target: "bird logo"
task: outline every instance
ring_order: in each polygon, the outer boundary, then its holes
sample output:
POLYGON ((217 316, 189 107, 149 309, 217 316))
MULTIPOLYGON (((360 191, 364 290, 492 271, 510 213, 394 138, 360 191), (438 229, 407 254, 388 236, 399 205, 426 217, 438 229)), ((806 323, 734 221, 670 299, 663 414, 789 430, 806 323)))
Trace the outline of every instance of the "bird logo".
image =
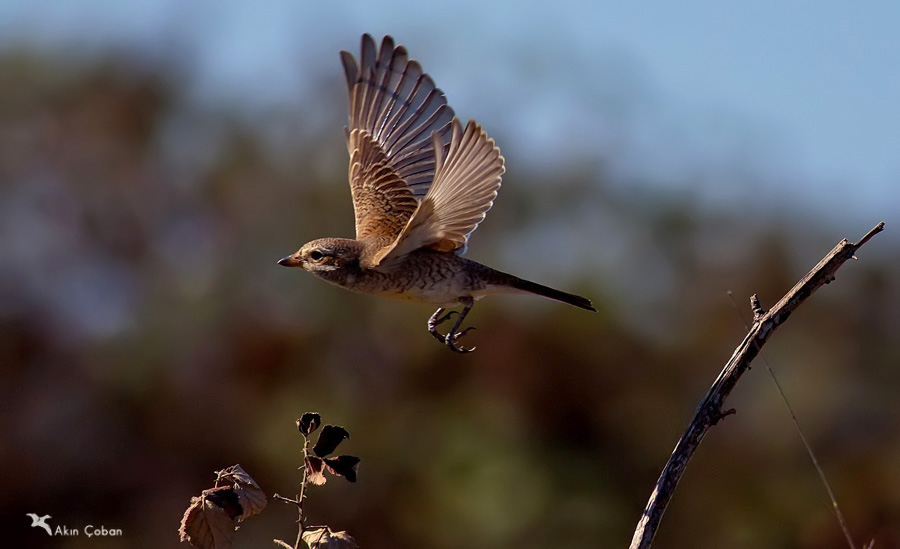
POLYGON ((50 526, 45 522, 52 517, 49 515, 39 516, 33 513, 27 513, 26 515, 31 518, 32 522, 31 527, 38 527, 42 528, 46 530, 48 534, 52 536, 52 531, 50 526))
POLYGON ((355 215, 356 238, 321 238, 304 244, 298 251, 277 261, 282 266, 298 267, 347 290, 396 299, 429 303, 439 307, 426 323, 429 333, 453 351, 464 353, 475 349, 459 345, 458 339, 474 328, 459 329, 477 299, 496 293, 534 294, 596 312, 589 299, 531 282, 464 258, 470 235, 484 219, 498 193, 505 167, 499 147, 473 119, 463 126, 447 103, 445 95, 414 59, 388 35, 384 37, 379 50, 370 34, 362 37, 359 63, 348 51, 340 52, 349 94, 349 123, 345 131, 349 156, 349 179, 355 215), (457 314, 451 328, 443 335, 436 328, 457 314), (446 309, 461 306, 461 312, 446 309))

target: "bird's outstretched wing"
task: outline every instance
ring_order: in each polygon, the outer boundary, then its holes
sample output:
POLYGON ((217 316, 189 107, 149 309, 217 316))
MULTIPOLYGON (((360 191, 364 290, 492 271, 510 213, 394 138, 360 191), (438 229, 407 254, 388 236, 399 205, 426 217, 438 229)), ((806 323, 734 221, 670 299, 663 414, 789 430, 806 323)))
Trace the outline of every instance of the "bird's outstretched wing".
POLYGON ((443 94, 415 60, 410 60, 404 46, 395 46, 392 38, 386 35, 378 51, 372 37, 367 34, 362 36, 361 53, 358 65, 353 55, 345 51, 341 53, 349 94, 350 110, 347 142, 350 155, 350 182, 355 214, 357 239, 373 238, 387 246, 394 242, 428 191, 435 174, 435 147, 444 148, 453 114, 443 94))
POLYGON ((493 204, 501 184, 501 177, 505 170, 503 157, 495 143, 474 120, 470 120, 464 130, 455 116, 452 121, 451 141, 445 155, 438 135, 434 135, 434 147, 437 152, 434 181, 395 242, 378 253, 373 261, 375 265, 403 255, 422 247, 461 254, 465 251, 469 235, 475 230, 493 204))

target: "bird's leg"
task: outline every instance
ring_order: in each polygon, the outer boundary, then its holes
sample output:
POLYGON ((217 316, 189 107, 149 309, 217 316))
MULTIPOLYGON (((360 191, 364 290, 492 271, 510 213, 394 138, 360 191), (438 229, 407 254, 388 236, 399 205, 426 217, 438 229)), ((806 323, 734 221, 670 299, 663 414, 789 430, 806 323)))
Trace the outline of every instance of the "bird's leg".
POLYGON ((428 321, 427 326, 429 332, 434 338, 448 346, 452 350, 456 352, 463 353, 472 352, 474 348, 468 349, 457 345, 457 339, 475 328, 470 327, 458 332, 459 327, 466 316, 474 304, 473 298, 464 298, 460 300, 464 306, 462 312, 454 311, 445 312, 446 308, 438 308, 428 321), (437 332, 437 327, 452 317, 454 314, 459 315, 452 327, 445 336, 437 332))
POLYGON ((429 333, 436 339, 442 343, 446 341, 446 337, 437 331, 437 326, 449 319, 454 314, 458 314, 458 311, 451 311, 441 316, 446 309, 444 308, 438 308, 428 321, 427 326, 429 333))
MULTIPOLYGON (((474 348, 468 348, 457 346, 457 339, 475 328, 469 327, 457 333, 457 330, 474 304, 474 299, 469 297, 462 300, 464 307, 449 332, 445 335, 444 343, 452 350, 459 353, 467 353, 476 349, 474 348)), ((449 318, 449 313, 444 319, 449 318)))

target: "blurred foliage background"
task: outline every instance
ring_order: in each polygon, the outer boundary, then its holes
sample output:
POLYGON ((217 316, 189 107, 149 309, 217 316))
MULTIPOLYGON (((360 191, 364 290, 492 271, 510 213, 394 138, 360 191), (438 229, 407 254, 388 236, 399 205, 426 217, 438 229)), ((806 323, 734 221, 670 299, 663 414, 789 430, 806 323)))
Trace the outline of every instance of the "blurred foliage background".
MULTIPOLYGON (((163 547, 176 545, 176 527, 191 497, 212 483, 214 470, 239 462, 269 494, 296 492, 301 440, 292 423, 304 411, 317 411, 353 435, 340 449, 363 459, 356 486, 337 479, 310 491, 309 519, 351 532, 363 547, 625 547, 656 478, 700 399, 746 331, 725 292, 731 290, 745 319, 752 292, 770 307, 842 237, 856 239, 881 219, 859 211, 856 223, 782 191, 741 163, 696 172, 725 188, 711 200, 693 178, 636 177, 616 167, 614 156, 652 164, 625 144, 562 146, 539 159, 493 109, 504 101, 490 87, 455 90, 442 82, 442 67, 417 50, 430 39, 407 20, 390 31, 423 62, 463 118, 479 117, 504 150, 508 171, 500 198, 470 243, 470 258, 593 298, 597 315, 534 298, 496 297, 480 302, 468 319, 479 328, 465 338, 478 352, 457 357, 424 332, 430 308, 347 293, 274 262, 312 238, 353 234, 343 134, 346 95, 335 50, 298 53, 296 101, 243 110, 209 100, 191 84, 191 66, 176 47, 149 56, 136 49, 47 47, 24 38, 0 47, 0 306, 2 530, 11 547, 52 541, 29 527, 23 513, 51 514, 53 524, 92 524, 125 530, 123 539, 53 538, 51 547, 163 547), (453 100, 469 93, 464 111, 453 100)), ((765 349, 831 481, 857 544, 875 538, 877 547, 900 547, 900 266, 894 218, 885 218, 888 228, 792 317, 765 349)), ((712 431, 691 464, 656 537, 658 547, 841 547, 843 542, 830 503, 771 381, 758 362, 728 402, 739 411, 712 431)), ((295 509, 273 501, 266 512, 241 526, 239 547, 265 547, 273 537, 293 540, 295 509)), ((364 20, 332 34, 333 42, 355 52, 364 20)), ((469 78, 478 83, 491 68, 474 63, 469 78)), ((850 193, 852 187, 822 189, 822 193, 850 193)), ((524 36, 501 46, 513 52, 524 36)))

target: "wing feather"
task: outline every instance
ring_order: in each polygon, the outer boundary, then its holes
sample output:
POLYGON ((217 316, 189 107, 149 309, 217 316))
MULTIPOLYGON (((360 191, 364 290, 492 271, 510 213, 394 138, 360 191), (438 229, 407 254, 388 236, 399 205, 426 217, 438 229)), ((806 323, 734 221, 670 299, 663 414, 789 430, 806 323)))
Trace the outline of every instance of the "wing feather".
POLYGON ((480 126, 471 119, 463 130, 458 118, 453 118, 449 147, 445 147, 437 136, 432 137, 435 171, 434 181, 394 243, 375 256, 372 263, 378 265, 392 258, 401 256, 422 247, 428 247, 443 251, 465 252, 469 236, 483 220, 497 195, 505 169, 503 158, 493 139, 489 138, 480 126))
POLYGON ((346 133, 350 164, 350 184, 354 202, 357 238, 377 238, 388 243, 393 242, 431 186, 435 173, 435 143, 444 148, 454 115, 442 92, 416 61, 410 59, 404 46, 396 46, 390 36, 385 36, 379 49, 372 37, 367 34, 362 36, 359 63, 348 51, 340 52, 348 89, 350 112, 346 133), (385 219, 389 216, 400 216, 394 219, 385 219))

